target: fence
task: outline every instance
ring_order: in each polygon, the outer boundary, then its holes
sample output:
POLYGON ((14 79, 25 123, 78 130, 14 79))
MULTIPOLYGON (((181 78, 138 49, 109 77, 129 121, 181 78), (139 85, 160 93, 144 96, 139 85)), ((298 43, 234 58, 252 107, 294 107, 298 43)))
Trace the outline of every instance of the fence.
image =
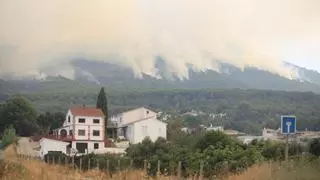
MULTIPOLYGON (((138 161, 122 157, 120 158, 109 158, 112 156, 106 156, 98 158, 92 156, 82 157, 73 157, 50 155, 46 156, 41 162, 39 158, 19 155, 19 159, 25 159, 26 164, 30 163, 29 159, 35 159, 40 161, 32 161, 35 162, 39 162, 44 163, 53 167, 59 167, 60 170, 63 169, 70 172, 68 175, 61 173, 58 176, 67 177, 67 179, 75 179, 75 172, 83 174, 93 172, 98 172, 105 175, 103 179, 150 179, 150 176, 163 180, 166 179, 185 179, 202 180, 206 178, 217 179, 214 175, 208 177, 208 165, 204 160, 199 164, 197 172, 193 174, 188 174, 184 173, 186 165, 185 163, 180 161, 176 163, 172 162, 170 168, 166 172, 163 168, 166 164, 158 160, 154 161, 157 163, 152 163, 146 160, 142 160, 142 165, 140 169, 137 165, 138 161), (74 171, 70 171, 72 168, 74 171)), ((253 166, 256 167, 248 173, 243 174, 250 174, 250 179, 264 179, 261 177, 269 176, 269 179, 273 179, 284 174, 291 174, 297 175, 296 171, 302 169, 298 174, 305 174, 302 176, 312 174, 320 175, 318 170, 320 163, 320 157, 316 159, 309 157, 298 156, 292 158, 289 164, 282 162, 277 162, 269 161, 269 163, 265 163, 253 166), (261 174, 256 174, 257 170, 261 172, 261 174)), ((93 175, 88 175, 92 179, 100 179, 93 175)), ((44 178, 48 180, 57 180, 53 179, 44 178)), ((51 168, 46 170, 51 172, 51 168)), ((230 175, 229 171, 228 173, 224 175, 230 175)), ((38 168, 40 166, 33 166, 38 168)), ((82 179, 84 178, 77 178, 82 179)))
POLYGON ((105 173, 110 177, 116 174, 123 173, 130 171, 137 171, 142 172, 144 177, 163 177, 165 176, 170 177, 174 177, 180 179, 186 177, 193 177, 192 179, 202 180, 204 176, 203 174, 204 170, 204 164, 203 160, 199 165, 199 169, 198 172, 191 174, 184 173, 184 164, 180 161, 176 163, 170 163, 171 168, 167 169, 162 164, 160 160, 156 161, 156 164, 150 162, 146 160, 143 160, 142 163, 138 160, 134 160, 127 158, 123 157, 109 156, 108 155, 99 157, 82 156, 78 157, 74 156, 73 157, 52 155, 47 155, 43 161, 39 157, 35 157, 23 155, 19 155, 18 158, 26 160, 35 160, 51 165, 59 165, 64 166, 79 172, 84 172, 92 170, 98 170, 105 173))

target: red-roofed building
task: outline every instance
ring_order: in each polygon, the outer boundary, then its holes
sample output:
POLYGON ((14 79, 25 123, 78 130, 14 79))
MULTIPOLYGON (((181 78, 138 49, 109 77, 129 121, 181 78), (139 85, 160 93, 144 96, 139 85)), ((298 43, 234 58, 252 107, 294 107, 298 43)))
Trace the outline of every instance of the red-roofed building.
POLYGON ((77 116, 96 117, 104 117, 104 114, 101 109, 99 109, 91 107, 71 107, 70 110, 72 114, 72 115, 77 116))
POLYGON ((66 118, 61 128, 54 130, 52 135, 44 137, 50 139, 54 139, 60 141, 69 142, 70 144, 69 148, 71 148, 65 152, 71 152, 75 151, 78 154, 90 153, 96 151, 94 150, 99 150, 104 149, 107 144, 105 144, 106 140, 105 135, 105 118, 104 114, 101 109, 99 109, 92 107, 87 107, 81 106, 83 107, 71 107, 66 114, 66 118))

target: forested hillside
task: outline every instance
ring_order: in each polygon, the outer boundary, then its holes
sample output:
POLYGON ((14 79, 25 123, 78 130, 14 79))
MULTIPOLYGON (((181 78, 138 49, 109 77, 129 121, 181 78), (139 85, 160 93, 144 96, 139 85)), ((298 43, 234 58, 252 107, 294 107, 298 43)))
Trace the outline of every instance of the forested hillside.
MULTIPOLYGON (((164 111, 173 114, 177 118, 183 119, 188 121, 187 125, 203 123, 207 125, 210 123, 218 123, 223 124, 226 128, 230 128, 250 133, 260 134, 262 127, 278 128, 280 116, 286 114, 295 114, 298 119, 298 129, 303 130, 307 128, 311 130, 320 130, 320 96, 309 92, 288 92, 272 91, 242 90, 238 89, 232 90, 171 90, 127 91, 122 90, 116 91, 105 89, 108 97, 109 109, 109 115, 140 106, 148 106, 160 111, 164 111), (227 113, 226 117, 219 119, 213 119, 206 115, 197 117, 182 118, 177 116, 192 109, 196 110, 200 110, 206 113, 227 113)), ((56 92, 30 93, 24 94, 36 108, 39 113, 50 112, 65 112, 70 105, 82 105, 82 104, 95 106, 97 95, 99 89, 96 90, 67 92, 63 93, 56 92)))
POLYGON ((158 78, 143 74, 141 78, 136 78, 132 69, 115 64, 82 59, 73 60, 70 71, 74 71, 74 79, 72 80, 59 75, 47 76, 43 74, 35 77, 26 77, 19 79, 7 77, 3 80, 0 79, 0 93, 10 94, 11 93, 34 92, 53 91, 53 92, 76 91, 80 89, 90 89, 95 88, 99 85, 110 87, 116 90, 121 89, 137 89, 141 90, 158 88, 173 89, 201 89, 205 88, 224 89, 236 89, 234 88, 247 89, 276 90, 281 91, 308 91, 320 93, 320 84, 319 80, 320 74, 316 71, 305 69, 288 63, 285 65, 292 69, 292 73, 298 75, 297 79, 291 80, 281 76, 259 69, 252 67, 245 67, 243 70, 230 64, 220 63, 219 72, 211 70, 200 72, 195 70, 192 65, 188 65, 188 79, 181 80, 169 71, 168 66, 160 57, 155 63, 155 73, 158 78))

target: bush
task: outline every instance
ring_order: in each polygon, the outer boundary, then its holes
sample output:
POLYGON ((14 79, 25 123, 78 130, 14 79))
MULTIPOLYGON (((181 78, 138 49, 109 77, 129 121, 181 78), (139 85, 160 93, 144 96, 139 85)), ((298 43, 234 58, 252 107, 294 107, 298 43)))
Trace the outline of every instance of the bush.
POLYGON ((153 143, 148 137, 141 143, 130 146, 127 150, 127 156, 133 159, 137 162, 136 166, 143 166, 143 161, 147 160, 151 165, 148 171, 149 175, 155 175, 157 171, 157 165, 159 159, 161 164, 160 169, 161 173, 172 172, 167 174, 177 173, 178 163, 180 160, 181 164, 181 176, 191 176, 199 173, 200 169, 200 165, 203 161, 205 176, 208 177, 219 174, 224 171, 230 172, 240 172, 252 165, 263 160, 263 156, 261 155, 261 151, 257 150, 254 146, 248 147, 235 139, 220 132, 209 132, 209 133, 202 135, 194 146, 189 146, 184 143, 179 144, 168 142, 164 139, 160 138, 153 143))
POLYGON ((6 147, 11 144, 15 142, 16 138, 16 134, 15 129, 11 126, 10 126, 4 130, 2 138, 2 147, 6 147))
MULTIPOLYGON (((200 165, 203 164, 203 172, 205 177, 209 177, 229 175, 229 173, 239 173, 244 171, 249 167, 255 164, 259 164, 265 160, 284 160, 284 144, 268 141, 264 141, 256 140, 251 143, 246 145, 231 137, 219 132, 210 132, 195 138, 199 139, 196 143, 192 142, 188 145, 185 140, 181 141, 169 142, 162 138, 160 138, 153 142, 148 138, 144 139, 141 143, 132 145, 127 149, 127 153, 125 156, 106 154, 108 155, 100 155, 90 154, 78 157, 74 157, 74 163, 79 169, 81 160, 81 167, 84 171, 89 168, 90 161, 90 168, 95 168, 98 164, 100 169, 108 169, 111 174, 119 170, 123 170, 129 168, 140 169, 144 168, 145 159, 148 163, 148 174, 152 176, 156 175, 158 168, 158 161, 160 161, 160 173, 163 174, 173 175, 177 173, 179 161, 181 164, 181 175, 185 177, 197 175, 200 171, 200 165)), ((294 144, 289 146, 289 154, 292 158, 301 157, 301 153, 303 149, 301 145, 294 144)), ((51 152, 47 155, 59 157, 64 156, 60 153, 51 152)), ((70 157, 64 157, 68 159, 68 163, 72 162, 70 157)), ((54 160, 58 163, 58 157, 54 160)))
POLYGON ((309 153, 310 153, 316 156, 320 156, 320 138, 316 138, 318 139, 313 139, 309 144, 309 153))

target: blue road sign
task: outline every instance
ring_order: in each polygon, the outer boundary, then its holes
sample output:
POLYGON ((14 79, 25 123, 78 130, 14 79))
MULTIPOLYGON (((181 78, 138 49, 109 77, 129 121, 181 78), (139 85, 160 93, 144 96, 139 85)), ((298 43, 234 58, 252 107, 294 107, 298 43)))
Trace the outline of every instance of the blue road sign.
POLYGON ((281 116, 281 133, 284 134, 295 134, 296 132, 296 117, 294 116, 281 116))

